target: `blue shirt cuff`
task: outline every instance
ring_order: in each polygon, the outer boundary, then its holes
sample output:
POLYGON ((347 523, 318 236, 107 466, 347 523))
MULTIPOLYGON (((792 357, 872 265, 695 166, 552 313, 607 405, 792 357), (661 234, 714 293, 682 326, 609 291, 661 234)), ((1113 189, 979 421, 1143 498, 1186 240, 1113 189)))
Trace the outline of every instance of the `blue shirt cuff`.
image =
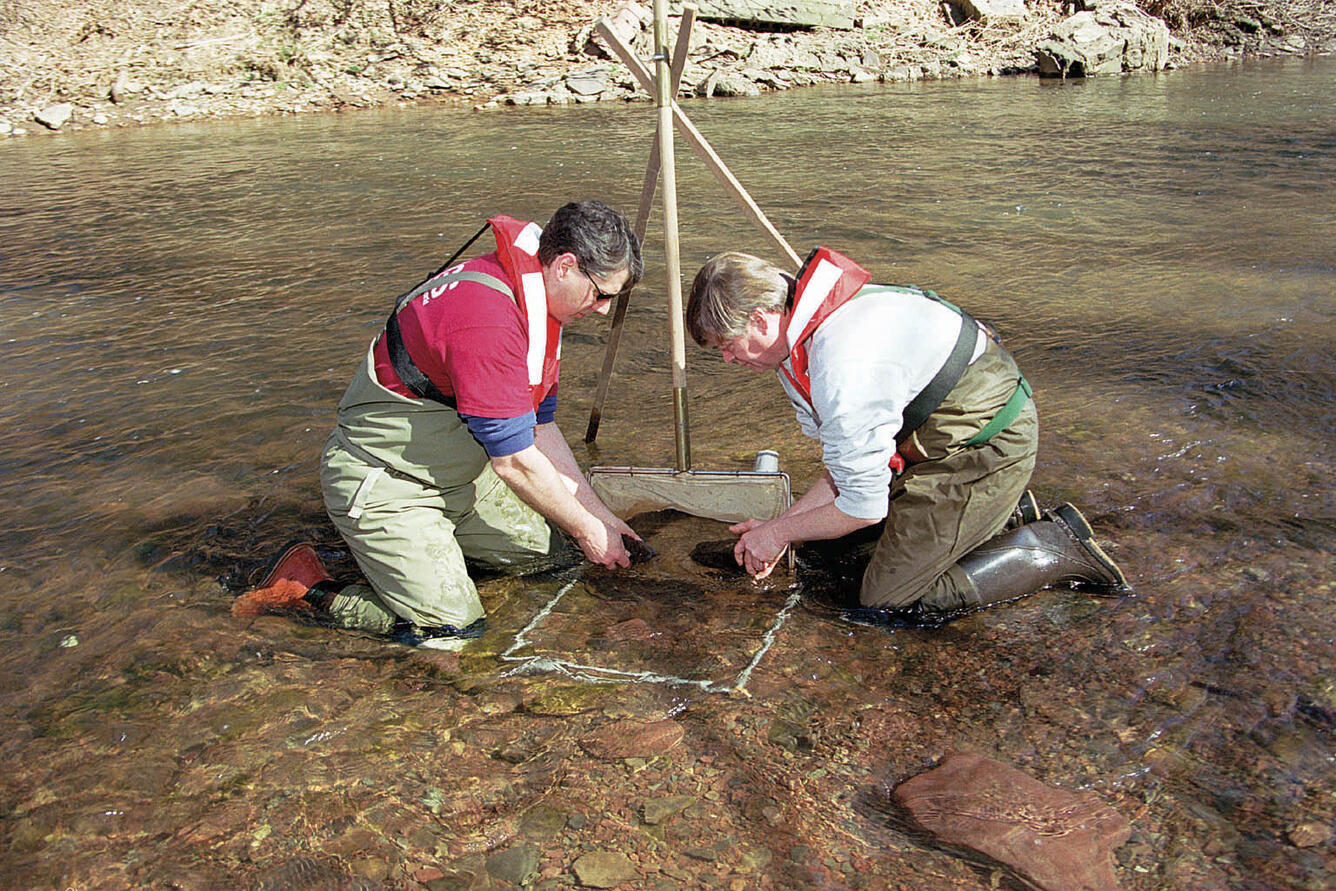
POLYGON ((491 418, 462 415, 472 435, 484 448, 489 457, 503 457, 523 450, 534 444, 534 428, 536 421, 535 412, 529 412, 523 415, 512 418, 491 418))
POLYGON ((555 419, 557 400, 557 395, 555 390, 541 401, 536 411, 536 423, 541 424, 552 423, 555 419))

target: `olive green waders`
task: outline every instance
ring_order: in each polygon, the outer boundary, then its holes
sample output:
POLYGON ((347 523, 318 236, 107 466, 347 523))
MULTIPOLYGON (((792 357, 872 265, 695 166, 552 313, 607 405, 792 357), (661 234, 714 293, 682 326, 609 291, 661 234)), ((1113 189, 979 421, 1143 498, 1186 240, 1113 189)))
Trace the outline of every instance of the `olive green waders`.
POLYGON ((868 607, 899 610, 917 603, 931 610, 955 611, 976 600, 975 587, 956 561, 1002 531, 1025 491, 1034 468, 1037 449, 1038 417, 1032 400, 1028 400, 1013 422, 982 444, 965 445, 994 418, 1015 392, 1021 375, 1011 357, 990 338, 984 352, 966 370, 945 399, 909 439, 905 451, 915 451, 927 459, 911 465, 891 482, 887 519, 863 576, 859 602, 868 607))
POLYGON ((910 438, 906 449, 927 459, 911 465, 891 483, 888 515, 862 578, 860 604, 882 610, 911 610, 921 615, 949 615, 1020 597, 1061 581, 1079 582, 1101 593, 1118 594, 1130 592, 1122 573, 1097 544, 1083 516, 1070 504, 1041 513, 1025 488, 1034 469, 1039 421, 1031 399, 1002 430, 989 436, 985 430, 1015 392, 1020 375, 1011 357, 991 340, 987 347, 931 416, 910 438))
POLYGON ((455 410, 439 403, 400 396, 374 381, 374 357, 370 349, 339 405, 338 423, 322 455, 321 478, 325 507, 369 583, 345 586, 325 604, 335 622, 344 627, 385 634, 401 622, 424 628, 467 627, 485 614, 476 589, 466 570, 465 559, 504 570, 521 571, 568 561, 573 557, 562 536, 494 474, 486 454, 455 410))

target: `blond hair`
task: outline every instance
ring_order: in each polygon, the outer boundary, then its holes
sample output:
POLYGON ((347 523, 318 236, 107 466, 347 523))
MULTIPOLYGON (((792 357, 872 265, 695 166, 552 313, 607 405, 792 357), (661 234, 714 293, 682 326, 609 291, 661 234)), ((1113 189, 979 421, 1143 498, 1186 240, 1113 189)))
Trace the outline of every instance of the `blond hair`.
POLYGON ((753 312, 757 310, 784 312, 789 293, 789 282, 780 268, 755 256, 741 252, 729 251, 714 256, 701 267, 694 279, 685 313, 687 330, 698 345, 705 346, 717 345, 742 335, 753 312))

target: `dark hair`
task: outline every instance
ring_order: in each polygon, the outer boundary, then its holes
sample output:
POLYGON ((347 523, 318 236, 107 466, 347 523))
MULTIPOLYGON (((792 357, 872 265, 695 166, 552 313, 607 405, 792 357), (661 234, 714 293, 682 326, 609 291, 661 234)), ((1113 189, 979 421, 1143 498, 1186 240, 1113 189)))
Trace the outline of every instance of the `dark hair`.
POLYGON ((557 210, 544 228, 540 240, 538 254, 539 262, 546 266, 562 253, 571 253, 576 257, 580 268, 585 274, 605 278, 625 269, 630 273, 623 291, 629 291, 643 276, 643 261, 639 242, 624 215, 600 201, 589 200, 568 203, 557 210))

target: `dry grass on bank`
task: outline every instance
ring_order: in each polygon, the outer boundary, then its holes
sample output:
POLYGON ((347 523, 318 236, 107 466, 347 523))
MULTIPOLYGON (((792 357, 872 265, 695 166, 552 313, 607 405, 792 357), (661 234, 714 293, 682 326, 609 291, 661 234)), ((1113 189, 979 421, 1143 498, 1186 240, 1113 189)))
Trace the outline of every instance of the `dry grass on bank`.
POLYGON ((1336 2, 1332 0, 1138 0, 1138 5, 1149 14, 1164 20, 1171 30, 1187 47, 1189 57, 1197 59, 1217 58, 1222 48, 1243 46, 1254 35, 1303 38, 1310 47, 1329 42, 1336 33, 1336 2))

